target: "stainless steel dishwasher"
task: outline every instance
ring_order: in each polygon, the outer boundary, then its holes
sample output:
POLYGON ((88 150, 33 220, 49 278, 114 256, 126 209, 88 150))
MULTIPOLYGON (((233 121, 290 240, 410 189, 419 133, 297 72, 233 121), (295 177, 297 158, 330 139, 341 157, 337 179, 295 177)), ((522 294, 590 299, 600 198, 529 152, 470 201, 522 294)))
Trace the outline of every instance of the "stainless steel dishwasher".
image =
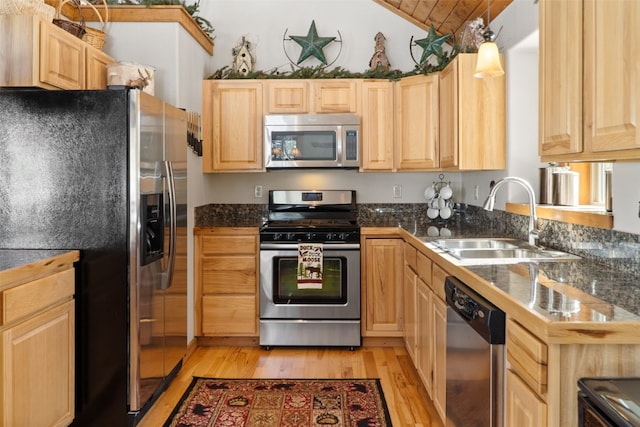
POLYGON ((502 427, 504 423, 505 313, 453 276, 448 276, 445 281, 447 308, 446 363, 446 425, 460 427, 502 427))

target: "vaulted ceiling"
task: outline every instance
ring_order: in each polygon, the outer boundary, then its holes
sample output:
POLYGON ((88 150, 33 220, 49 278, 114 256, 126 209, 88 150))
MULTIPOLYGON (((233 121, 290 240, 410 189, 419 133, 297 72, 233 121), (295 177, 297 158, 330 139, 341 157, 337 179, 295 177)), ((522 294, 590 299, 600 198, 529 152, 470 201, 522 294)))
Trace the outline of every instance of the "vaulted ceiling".
POLYGON ((427 31, 432 23, 438 34, 449 34, 453 32, 458 39, 462 28, 466 21, 482 16, 486 25, 488 8, 492 20, 514 0, 467 0, 372 0, 397 14, 427 31))

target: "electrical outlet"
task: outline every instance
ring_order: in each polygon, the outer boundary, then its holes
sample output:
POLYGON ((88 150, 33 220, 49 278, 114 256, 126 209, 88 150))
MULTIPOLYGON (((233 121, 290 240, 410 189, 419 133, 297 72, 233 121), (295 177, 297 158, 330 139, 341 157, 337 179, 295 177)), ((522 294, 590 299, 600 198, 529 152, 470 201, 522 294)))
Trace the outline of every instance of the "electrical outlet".
POLYGON ((393 188, 393 197, 396 198, 401 198, 402 196, 402 186, 400 185, 394 185, 393 188))
POLYGON ((254 197, 257 198, 262 198, 263 191, 262 190, 262 186, 260 185, 255 185, 254 190, 254 197))

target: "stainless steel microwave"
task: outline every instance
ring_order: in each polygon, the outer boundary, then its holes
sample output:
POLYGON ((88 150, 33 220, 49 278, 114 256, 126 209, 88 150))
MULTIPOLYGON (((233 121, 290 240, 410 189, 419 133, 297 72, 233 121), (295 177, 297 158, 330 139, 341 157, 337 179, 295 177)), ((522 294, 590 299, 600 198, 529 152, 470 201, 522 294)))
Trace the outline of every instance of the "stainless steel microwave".
POLYGON ((265 165, 266 169, 291 168, 359 168, 359 143, 360 125, 359 116, 354 114, 289 114, 287 115, 264 115, 264 147, 265 165))

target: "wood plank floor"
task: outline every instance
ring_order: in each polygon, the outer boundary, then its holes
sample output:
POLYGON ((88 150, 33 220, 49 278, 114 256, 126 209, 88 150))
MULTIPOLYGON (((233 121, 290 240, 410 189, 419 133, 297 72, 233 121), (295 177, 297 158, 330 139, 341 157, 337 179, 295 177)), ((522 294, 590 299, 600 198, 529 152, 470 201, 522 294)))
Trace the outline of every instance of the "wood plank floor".
POLYGON ((274 348, 269 351, 259 347, 217 347, 210 346, 196 349, 168 388, 139 423, 139 427, 155 427, 162 426, 194 376, 226 378, 380 378, 384 394, 394 426, 426 426, 441 427, 442 425, 427 393, 419 378, 405 349, 401 347, 362 347, 355 350, 332 348, 274 348))

